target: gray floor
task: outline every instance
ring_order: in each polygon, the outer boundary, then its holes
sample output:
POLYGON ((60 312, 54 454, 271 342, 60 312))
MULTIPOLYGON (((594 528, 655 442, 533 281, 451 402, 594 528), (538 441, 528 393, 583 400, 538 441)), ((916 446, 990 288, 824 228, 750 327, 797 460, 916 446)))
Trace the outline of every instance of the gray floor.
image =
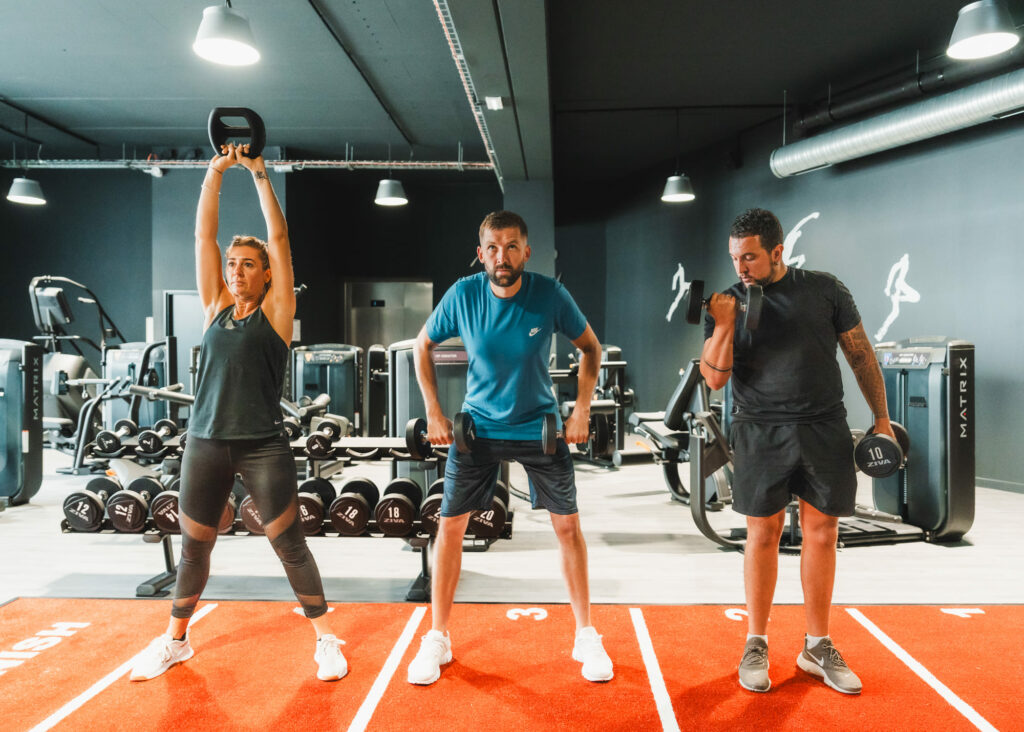
MULTIPOLYGON (((577 470, 581 516, 589 548, 592 600, 599 603, 742 604, 741 554, 712 546, 693 526, 687 506, 671 501, 658 467, 652 464, 610 470, 580 463, 577 470)), ((1024 494, 978 488, 975 524, 963 541, 949 547, 921 542, 847 548, 840 551, 835 592, 836 603, 1024 603, 1024 549, 1019 517, 1024 506, 1024 494)), ((0 511, 0 603, 19 596, 133 598, 138 583, 162 570, 160 545, 144 543, 138 536, 106 534, 62 534, 59 529, 62 498, 87 479, 56 474, 56 467, 70 463, 69 457, 47 450, 43 487, 29 504, 0 511)), ((496 542, 487 552, 465 553, 458 602, 554 603, 566 601, 556 542, 546 515, 513 498, 515 512, 513 540, 496 542)), ((329 601, 400 602, 420 569, 420 556, 397 538, 313 538, 310 543, 322 572, 329 601)), ((269 543, 260 537, 226 536, 218 540, 205 599, 292 599, 292 595, 269 543)), ((782 603, 800 603, 799 557, 781 556, 776 601, 782 603)), ((381 463, 346 469, 345 475, 366 475, 385 484, 389 472, 381 463)), ((713 518, 719 526, 741 526, 742 519, 729 510, 713 518)), ((525 475, 513 465, 512 485, 525 488, 525 475)), ((861 502, 870 502, 870 484, 862 477, 861 502)))

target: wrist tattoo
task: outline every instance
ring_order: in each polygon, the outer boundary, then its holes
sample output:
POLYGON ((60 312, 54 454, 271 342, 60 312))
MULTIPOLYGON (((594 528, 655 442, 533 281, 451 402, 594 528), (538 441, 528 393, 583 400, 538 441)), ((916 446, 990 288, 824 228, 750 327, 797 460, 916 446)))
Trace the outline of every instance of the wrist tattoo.
POLYGON ((706 359, 704 359, 703 363, 710 368, 715 371, 722 373, 726 373, 732 370, 732 366, 724 368, 719 367, 713 364, 706 359))
POLYGON ((258 170, 253 173, 255 179, 260 180, 268 179, 265 172, 261 170, 258 170))

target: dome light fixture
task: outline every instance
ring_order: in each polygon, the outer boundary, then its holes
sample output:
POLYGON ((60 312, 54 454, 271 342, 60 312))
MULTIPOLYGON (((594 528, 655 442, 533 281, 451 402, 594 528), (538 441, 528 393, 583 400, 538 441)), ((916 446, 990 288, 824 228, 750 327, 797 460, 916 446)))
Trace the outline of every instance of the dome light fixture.
POLYGON ((223 65, 236 66, 250 65, 259 61, 260 57, 247 17, 231 7, 230 0, 226 0, 226 4, 206 7, 192 48, 197 55, 206 60, 223 65))
POLYGON ((40 185, 36 180, 24 177, 18 177, 14 179, 7 195, 7 200, 20 204, 33 205, 44 205, 46 200, 40 185))
POLYGON ((1009 12, 1003 0, 978 0, 961 7, 947 50, 947 55, 957 60, 969 60, 985 58, 1003 53, 1017 45, 1019 37, 1009 12))
POLYGON ((376 194, 375 203, 382 206, 401 206, 406 205, 408 201, 401 182, 396 179, 387 178, 380 181, 376 194))

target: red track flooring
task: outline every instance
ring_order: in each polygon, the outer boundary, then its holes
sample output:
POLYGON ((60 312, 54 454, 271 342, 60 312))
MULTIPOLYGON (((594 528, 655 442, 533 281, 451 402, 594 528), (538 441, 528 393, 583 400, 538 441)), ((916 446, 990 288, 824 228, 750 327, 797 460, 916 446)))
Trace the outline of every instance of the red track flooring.
POLYGON ((748 730, 1024 730, 1017 686, 1021 668, 1016 644, 1024 634, 1024 606, 951 607, 921 606, 835 607, 831 634, 865 685, 860 697, 841 696, 794 666, 802 638, 803 614, 800 606, 776 606, 769 629, 772 690, 767 694, 752 694, 737 686, 736 669, 747 625, 736 609, 719 606, 594 606, 593 619, 616 666, 615 679, 602 685, 584 681, 570 656, 573 622, 568 605, 545 605, 526 615, 510 605, 456 605, 451 622, 455 658, 435 685, 418 688, 405 682, 405 670, 429 624, 429 610, 412 604, 338 605, 329 617, 350 664, 350 675, 335 684, 317 681, 312 657, 314 636, 308 623, 285 602, 220 602, 197 621, 191 635, 196 657, 151 682, 129 683, 125 664, 165 627, 170 603, 165 600, 93 600, 19 599, 0 608, 0 729, 243 730, 259 729, 476 730, 748 730))

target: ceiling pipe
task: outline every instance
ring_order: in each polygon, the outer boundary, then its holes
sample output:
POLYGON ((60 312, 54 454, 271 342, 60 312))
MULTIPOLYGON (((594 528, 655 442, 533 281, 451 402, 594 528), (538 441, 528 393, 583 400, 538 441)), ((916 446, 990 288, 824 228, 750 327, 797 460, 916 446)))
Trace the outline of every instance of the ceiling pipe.
POLYGON ((964 63, 953 63, 938 69, 917 73, 867 92, 847 95, 845 99, 834 101, 829 99, 812 106, 802 114, 795 125, 796 129, 807 132, 840 121, 858 116, 878 108, 919 98, 976 78, 992 74, 998 71, 1024 63, 1024 46, 1019 46, 1010 52, 988 62, 964 63))
POLYGON ((915 103, 870 119, 848 125, 774 150, 771 155, 770 166, 776 177, 782 178, 862 157, 993 120, 1024 109, 1024 68, 936 97, 915 103))

